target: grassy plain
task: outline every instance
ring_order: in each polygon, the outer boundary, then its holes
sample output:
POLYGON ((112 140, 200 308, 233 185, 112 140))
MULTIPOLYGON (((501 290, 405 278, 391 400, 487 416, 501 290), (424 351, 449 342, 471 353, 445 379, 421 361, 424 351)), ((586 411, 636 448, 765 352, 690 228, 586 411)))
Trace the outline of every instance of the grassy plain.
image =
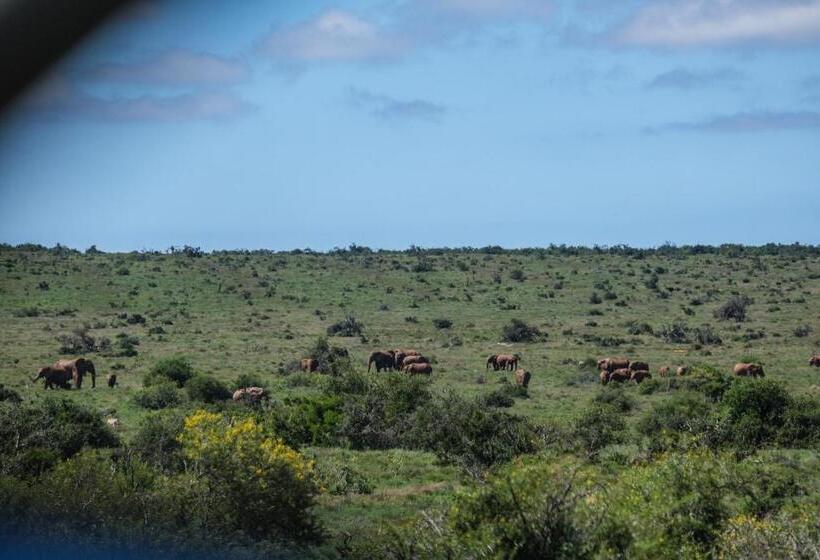
MULTIPOLYGON (((753 359, 764 364, 767 376, 782 383, 795 395, 820 393, 820 370, 807 365, 811 352, 820 348, 820 251, 758 255, 733 247, 701 253, 690 251, 608 253, 585 250, 383 252, 346 251, 335 254, 236 252, 201 255, 147 253, 109 254, 5 248, 0 249, 0 315, 4 324, 0 345, 0 381, 28 400, 42 399, 47 391, 28 380, 41 367, 63 357, 57 337, 84 327, 96 339, 111 339, 115 351, 90 354, 98 370, 98 388, 57 392, 60 397, 83 402, 120 419, 120 430, 126 442, 147 412, 132 400, 149 368, 164 356, 185 355, 197 369, 231 383, 243 372, 263 376, 276 399, 319 393, 320 380, 293 381, 303 375, 291 369, 330 325, 351 315, 365 327, 361 337, 331 337, 332 344, 346 347, 360 370, 372 348, 415 347, 433 360, 432 390, 451 390, 468 397, 491 392, 507 374, 484 369, 488 353, 518 353, 532 377, 528 398, 518 399, 509 412, 529 417, 536 423, 573 421, 599 391, 596 369, 588 360, 607 355, 624 355, 649 362, 653 375, 661 365, 707 365, 728 373, 735 362, 753 359), (502 328, 514 318, 538 328, 546 336, 533 343, 502 343, 502 328), (731 296, 751 297, 745 322, 719 320, 714 314, 731 296), (138 338, 136 357, 114 356, 120 334, 138 338), (694 328, 708 326, 721 344, 702 344, 695 341, 694 328), (672 341, 660 334, 675 323, 686 326, 684 340, 672 341), (116 371, 121 386, 111 391, 104 385, 104 376, 116 371), (451 319, 451 328, 436 328, 435 319, 451 319)), ((406 450, 356 451, 334 448, 310 448, 305 451, 321 461, 353 465, 374 487, 371 495, 321 496, 318 516, 336 533, 385 520, 409 520, 420 510, 440 506, 461 482, 457 468, 439 463, 432 454, 406 450)), ((627 423, 668 394, 662 390, 646 395, 629 386, 638 406, 627 415, 627 423)))

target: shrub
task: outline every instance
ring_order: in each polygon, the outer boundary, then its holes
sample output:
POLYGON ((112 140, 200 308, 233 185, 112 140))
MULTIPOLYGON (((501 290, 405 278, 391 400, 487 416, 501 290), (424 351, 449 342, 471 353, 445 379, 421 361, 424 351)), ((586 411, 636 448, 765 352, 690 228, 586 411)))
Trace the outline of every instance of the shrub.
POLYGON ((704 326, 694 328, 692 332, 694 341, 699 344, 704 345, 722 345, 722 340, 714 330, 708 325, 702 325, 704 326))
POLYGON ((746 296, 734 296, 713 312, 714 316, 719 319, 724 320, 733 320, 737 322, 742 322, 746 320, 747 307, 754 301, 752 299, 746 296))
POLYGON ((318 538, 318 527, 311 511, 318 488, 313 462, 309 461, 267 431, 252 418, 231 420, 220 414, 199 411, 185 418, 183 431, 179 437, 188 471, 209 481, 202 497, 212 511, 214 521, 233 530, 240 529, 256 539, 277 537, 302 541, 318 538))
POLYGON ((140 343, 138 337, 125 333, 119 333, 116 337, 117 340, 115 345, 116 349, 115 356, 120 357, 132 357, 138 354, 136 348, 140 343))
POLYGON ((795 337, 801 338, 806 337, 811 333, 811 329, 808 325, 804 325, 798 327, 794 329, 793 333, 795 337))
POLYGON ((348 351, 344 348, 335 346, 331 346, 326 338, 320 337, 309 351, 308 355, 313 358, 317 359, 319 363, 318 370, 321 373, 333 376, 338 376, 353 370, 348 351))
POLYGON ((226 400, 231 398, 232 394, 226 385, 219 380, 211 376, 199 374, 193 377, 186 383, 185 387, 191 400, 209 403, 213 403, 226 400))
POLYGON ((579 418, 574 422, 573 434, 580 447, 591 456, 596 456, 603 448, 613 444, 622 443, 625 439, 624 433, 625 429, 625 422, 614 407, 606 405, 595 405, 585 410, 579 418))
POLYGON ((535 430, 526 419, 494 410, 487 410, 477 402, 464 400, 451 391, 418 408, 409 434, 406 440, 410 446, 434 452, 441 460, 459 465, 475 474, 487 468, 510 460, 518 455, 535 452, 535 430))
POLYGON ((672 449, 685 449, 699 443, 702 436, 712 424, 710 420, 711 410, 707 402, 700 396, 695 393, 683 393, 674 395, 668 400, 657 403, 638 420, 636 427, 637 432, 647 440, 647 445, 650 451, 656 452, 672 449))
POLYGON ((272 408, 266 421, 272 428, 273 432, 279 435, 287 444, 296 448, 302 445, 332 445, 337 443, 339 427, 342 419, 342 400, 339 396, 321 395, 288 399, 272 408))
POLYGON ((609 385, 598 392, 592 401, 603 406, 609 406, 621 413, 626 413, 630 411, 635 407, 636 403, 635 399, 630 395, 626 393, 622 387, 614 385, 609 385))
POLYGON ((503 327, 502 334, 502 341, 507 342, 534 342, 539 340, 546 336, 536 327, 527 325, 526 323, 518 319, 512 319, 508 324, 503 327))
POLYGON ((144 384, 148 386, 165 382, 170 381, 174 383, 179 387, 183 387, 194 375, 194 371, 189 359, 182 357, 168 357, 160 360, 154 365, 144 379, 144 384))
POLYGON ((601 298, 597 293, 597 292, 593 291, 589 299, 589 303, 594 304, 598 304, 602 303, 603 300, 601 298))
POLYGON ((510 272, 510 278, 516 281, 523 282, 526 278, 526 277, 523 271, 519 269, 515 269, 510 272))
POLYGON ((453 321, 449 319, 443 318, 435 319, 433 321, 435 328, 440 329, 448 329, 452 327, 453 321))
POLYGON ((153 410, 158 410, 179 405, 182 401, 182 396, 176 385, 170 381, 166 381, 158 384, 149 386, 144 388, 134 396, 134 402, 140 407, 153 410))
POLYGON ((6 402, 0 403, 0 473, 18 473, 32 457, 29 453, 33 449, 46 450, 54 453, 63 458, 71 457, 77 453, 85 446, 98 448, 119 446, 119 441, 117 437, 103 421, 101 415, 70 400, 47 397, 41 401, 33 403, 13 404, 6 402))
POLYGON ((655 331, 657 336, 668 343, 686 343, 689 339, 689 327, 684 323, 680 322, 676 322, 670 325, 664 325, 655 331))
POLYGON ((267 385, 265 381, 258 374, 250 373, 241 373, 234 381, 230 387, 234 390, 250 387, 266 387, 267 385))
POLYGON ((327 334, 330 336, 352 337, 361 335, 364 329, 363 325, 356 320, 354 316, 348 315, 345 319, 331 325, 327 329, 327 334))
POLYGON ((512 407, 516 402, 501 389, 498 389, 480 397, 479 402, 486 406, 502 408, 507 408, 512 407))
POLYGON ((12 389, 6 387, 2 384, 0 384, 0 402, 6 402, 15 404, 19 403, 23 400, 18 393, 12 389))
POLYGON ((372 486, 365 476, 348 466, 334 463, 319 463, 317 469, 317 475, 327 493, 333 495, 364 494, 371 494, 373 490, 372 486))
POLYGON ((62 354, 77 355, 97 351, 97 345, 95 339, 88 332, 87 328, 82 327, 73 330, 71 334, 65 334, 57 336, 57 340, 60 344, 59 352, 62 354))
POLYGON ((184 414, 177 411, 165 411, 157 413, 150 414, 143 419, 129 446, 142 460, 166 473, 182 472, 184 466, 181 451, 182 447, 179 438, 183 428, 184 414))

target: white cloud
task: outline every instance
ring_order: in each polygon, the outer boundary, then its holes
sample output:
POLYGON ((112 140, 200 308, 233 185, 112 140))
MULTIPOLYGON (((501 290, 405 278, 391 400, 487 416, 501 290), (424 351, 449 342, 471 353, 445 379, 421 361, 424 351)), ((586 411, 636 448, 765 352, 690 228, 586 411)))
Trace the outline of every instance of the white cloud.
POLYGON ((628 45, 670 47, 713 46, 750 43, 796 43, 820 40, 820 0, 664 0, 651 3, 644 8, 616 34, 616 42, 628 45))
POLYGON ((446 111, 445 106, 421 99, 404 100, 381 94, 376 94, 366 90, 351 88, 349 92, 349 100, 353 106, 367 111, 377 118, 389 121, 404 120, 422 120, 436 122, 442 118, 446 111))
POLYGON ((205 53, 200 53, 184 50, 171 50, 159 54, 149 59, 132 63, 109 63, 94 67, 83 73, 83 77, 91 80, 124 83, 156 85, 224 85, 240 83, 248 79, 250 72, 247 66, 235 59, 227 58, 205 53))
POLYGON ((276 60, 305 62, 372 60, 395 58, 404 52, 407 46, 407 42, 400 37, 382 30, 379 26, 352 13, 340 10, 332 10, 324 12, 314 19, 290 26, 275 29, 260 41, 260 50, 276 60))

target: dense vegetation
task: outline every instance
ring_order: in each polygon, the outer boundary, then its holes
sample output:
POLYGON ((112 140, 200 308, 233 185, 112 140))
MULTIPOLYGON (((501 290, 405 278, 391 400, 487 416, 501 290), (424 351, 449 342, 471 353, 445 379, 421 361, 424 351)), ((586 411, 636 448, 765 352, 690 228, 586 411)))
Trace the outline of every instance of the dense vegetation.
POLYGON ((166 554, 380 558, 815 558, 820 556, 820 423, 819 370, 807 364, 813 350, 820 349, 820 249, 798 245, 753 247, 727 246, 653 249, 557 247, 512 251, 497 248, 385 252, 355 246, 329 253, 203 252, 195 248, 120 254, 32 246, 0 247, 0 314, 4 323, 0 354, 0 539, 45 546, 56 543, 137 553, 154 547, 166 554), (47 391, 30 380, 40 367, 79 354, 95 361, 97 389, 47 391), (375 348, 416 347, 432 360, 432 377, 366 372, 366 357, 375 348), (653 378, 640 383, 599 385, 595 358, 622 354, 651 364, 653 378), (516 386, 512 374, 485 368, 486 356, 495 353, 517 354, 533 376, 528 389, 516 386), (249 386, 263 387, 271 397, 258 403, 233 403, 232 391, 249 386), (733 378, 732 365, 742 361, 763 363, 763 379, 733 378), (686 376, 659 377, 656 369, 688 365, 686 376), (300 358, 318 358, 318 372, 299 372, 300 358), (111 390, 99 379, 116 372, 119 385, 111 390))

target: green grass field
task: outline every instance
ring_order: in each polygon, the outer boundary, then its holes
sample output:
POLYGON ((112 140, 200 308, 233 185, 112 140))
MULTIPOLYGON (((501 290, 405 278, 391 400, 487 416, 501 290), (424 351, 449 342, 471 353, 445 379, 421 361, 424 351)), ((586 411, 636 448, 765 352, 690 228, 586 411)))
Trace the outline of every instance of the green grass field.
MULTIPOLYGON (((199 373, 208 373, 231 385, 240 373, 256 373, 266 381, 275 400, 320 393, 320 380, 299 381, 292 367, 333 324, 351 315, 365 327, 360 337, 330 337, 331 344, 347 348, 357 369, 364 371, 372 349, 414 347, 433 360, 432 392, 452 390, 466 398, 490 393, 513 374, 484 369, 487 354, 516 352, 532 377, 528 395, 506 411, 537 423, 571 423, 601 390, 592 359, 620 354, 648 362, 656 379, 659 366, 708 366, 729 374, 736 361, 758 361, 764 365, 767 377, 783 384, 794 396, 819 396, 820 369, 808 366, 809 358, 820 346, 820 252, 811 248, 754 253, 735 246, 694 255, 691 251, 607 253, 588 250, 374 252, 346 251, 333 254, 253 253, 231 252, 191 256, 181 253, 88 254, 3 247, 0 251, 0 313, 4 326, 0 346, 0 381, 27 400, 43 399, 48 391, 29 380, 39 368, 64 357, 58 337, 83 328, 95 340, 110 339, 111 350, 85 354, 97 365, 98 388, 51 392, 58 397, 79 401, 120 419, 120 433, 127 442, 148 412, 133 402, 150 367, 165 356, 186 355, 199 373), (541 330, 542 339, 529 343, 502 343, 502 328, 515 318, 541 330), (717 319, 715 311, 735 295, 750 298, 744 322, 717 319), (137 339, 136 356, 117 356, 122 333, 137 339), (112 390, 104 386, 105 375, 116 371, 120 386, 112 390), (452 320, 450 328, 436 328, 436 318, 452 320), (697 342, 698 333, 709 332, 713 341, 697 342)), ((456 467, 438 461, 432 453, 397 449, 360 451, 314 447, 303 450, 320 463, 348 464, 370 481, 371 494, 320 495, 317 514, 333 536, 386 522, 412 522, 421 510, 441 509, 464 480, 456 467)), ((662 388, 645 395, 633 384, 625 388, 638 403, 626 416, 627 425, 654 404, 670 397, 662 388)))

